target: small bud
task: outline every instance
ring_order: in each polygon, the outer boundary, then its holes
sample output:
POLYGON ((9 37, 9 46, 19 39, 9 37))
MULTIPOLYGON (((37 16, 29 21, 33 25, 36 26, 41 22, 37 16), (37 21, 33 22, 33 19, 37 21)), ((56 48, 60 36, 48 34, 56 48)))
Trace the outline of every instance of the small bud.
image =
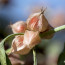
POLYGON ((12 25, 11 26, 13 33, 24 33, 27 28, 27 27, 26 23, 22 21, 19 21, 17 22, 12 25))
MULTIPOLYGON (((51 39, 54 35, 54 33, 43 37, 43 39, 51 39)), ((53 29, 53 26, 52 28, 49 24, 47 30, 42 33, 43 35, 43 33, 48 31, 52 29, 53 29)))
POLYGON ((14 53, 15 53, 23 55, 29 53, 30 49, 24 44, 23 45, 24 36, 23 35, 19 35, 15 37, 12 43, 12 48, 11 52, 14 53))
POLYGON ((40 40, 39 32, 38 31, 34 32, 35 31, 30 31, 26 30, 24 35, 24 39, 23 43, 29 47, 31 50, 35 45, 39 44, 40 40))
POLYGON ((46 18, 45 17, 42 12, 38 12, 40 13, 35 13, 28 18, 27 23, 27 27, 29 30, 42 32, 46 30, 48 26, 48 22, 46 18))

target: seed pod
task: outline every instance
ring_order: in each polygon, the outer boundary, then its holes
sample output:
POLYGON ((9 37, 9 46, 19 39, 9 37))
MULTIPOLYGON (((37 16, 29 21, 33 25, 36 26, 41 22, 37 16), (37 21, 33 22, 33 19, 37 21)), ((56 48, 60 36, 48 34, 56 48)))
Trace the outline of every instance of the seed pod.
POLYGON ((15 37, 12 43, 12 48, 11 52, 14 53, 21 54, 22 55, 27 54, 30 50, 24 43, 23 45, 24 36, 23 35, 19 35, 15 37))
MULTIPOLYGON (((43 39, 51 39, 54 35, 54 33, 43 37, 43 39)), ((48 26, 47 30, 40 34, 44 34, 43 33, 48 31, 52 29, 53 29, 53 27, 49 25, 48 26)))
POLYGON ((46 18, 45 17, 42 12, 38 12, 40 13, 35 13, 28 18, 27 23, 27 27, 29 30, 42 32, 46 30, 48 26, 48 22, 46 18))
POLYGON ((27 28, 27 27, 26 23, 22 21, 19 21, 17 22, 12 25, 11 26, 13 33, 24 33, 27 28))
POLYGON ((40 40, 39 32, 38 31, 34 32, 35 31, 30 31, 26 30, 24 35, 19 35, 15 37, 12 43, 12 47, 11 52, 13 53, 17 53, 23 55, 29 53, 29 52, 35 45, 39 44, 40 40))
POLYGON ((35 31, 30 31, 26 30, 24 35, 24 39, 23 43, 29 47, 31 50, 35 45, 39 44, 40 40, 39 32, 38 31, 34 32, 35 31))

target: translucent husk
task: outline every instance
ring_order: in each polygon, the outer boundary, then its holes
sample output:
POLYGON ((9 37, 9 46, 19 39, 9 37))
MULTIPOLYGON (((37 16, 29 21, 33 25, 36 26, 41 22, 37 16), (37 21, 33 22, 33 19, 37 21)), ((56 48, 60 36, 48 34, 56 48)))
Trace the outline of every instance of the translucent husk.
POLYGON ((28 53, 30 50, 27 46, 23 44, 23 39, 22 41, 20 40, 24 38, 24 36, 20 35, 19 35, 15 37, 12 43, 11 49, 11 53, 15 53, 23 55, 28 53))
POLYGON ((27 27, 29 30, 32 30, 32 31, 39 31, 39 32, 42 32, 46 30, 48 26, 48 22, 44 15, 43 15, 43 13, 40 12, 39 13, 35 13, 31 15, 31 16, 27 19, 27 27), (35 19, 35 20, 32 18, 37 17, 38 19, 35 19), (31 20, 33 23, 31 23, 31 20), (32 20, 33 20, 33 21, 32 20), (31 23, 31 24, 30 23, 31 23))
POLYGON ((19 21, 15 23, 11 25, 11 26, 13 33, 24 33, 27 28, 27 24, 26 23, 22 21, 19 21))
POLYGON ((12 47, 11 52, 14 53, 15 53, 23 55, 29 53, 32 48, 36 45, 39 44, 40 40, 39 32, 37 31, 38 32, 30 31, 26 30, 24 35, 19 35, 15 37, 12 43, 11 49, 12 47))
POLYGON ((39 44, 39 43, 41 40, 39 34, 39 32, 38 31, 34 32, 35 31, 30 31, 26 30, 24 35, 24 39, 23 43, 26 44, 31 50, 35 45, 39 44))

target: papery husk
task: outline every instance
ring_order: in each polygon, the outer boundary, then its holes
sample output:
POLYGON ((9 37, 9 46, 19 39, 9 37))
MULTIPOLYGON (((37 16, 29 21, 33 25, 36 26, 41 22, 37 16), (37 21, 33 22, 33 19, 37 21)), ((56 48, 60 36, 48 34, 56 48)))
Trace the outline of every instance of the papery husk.
POLYGON ((22 21, 19 21, 15 23, 11 25, 11 26, 13 33, 24 33, 27 28, 27 24, 26 23, 22 21))
POLYGON ((24 44, 23 45, 23 40, 21 41, 19 40, 24 38, 24 36, 23 35, 19 35, 15 37, 12 43, 11 49, 11 53, 15 53, 19 54, 24 55, 28 53, 29 53, 30 49, 24 44))
POLYGON ((15 53, 23 55, 28 54, 33 47, 38 44, 39 44, 40 40, 41 42, 40 38, 39 33, 38 31, 34 32, 35 31, 30 31, 26 30, 24 35, 19 35, 15 37, 12 43, 11 49, 11 53, 15 53))
MULTIPOLYGON (((30 16, 27 20, 27 27, 29 30, 42 32, 46 30, 48 26, 48 21, 47 20, 43 14, 42 15, 40 11, 39 13, 35 13, 30 16), (36 16, 37 16, 39 20, 35 22, 34 20, 34 23, 30 24, 31 20, 36 16)), ((37 19, 36 18, 36 20, 37 20, 37 19)))
POLYGON ((38 31, 34 32, 35 31, 30 31, 26 30, 24 35, 24 39, 23 43, 29 47, 31 50, 35 45, 39 44, 39 43, 41 40, 39 34, 39 32, 38 31))
MULTIPOLYGON (((54 34, 54 33, 51 34, 43 37, 43 39, 49 39, 53 38, 54 34)), ((50 30, 54 28, 53 27, 49 25, 48 26, 47 30, 40 34, 44 34, 42 33, 46 32, 50 30)))
POLYGON ((12 53, 13 54, 8 55, 8 57, 10 60, 12 65, 24 65, 24 61, 20 60, 20 55, 12 53))
POLYGON ((28 54, 30 51, 30 49, 26 46, 24 45, 18 49, 16 53, 15 51, 14 53, 22 55, 28 54))

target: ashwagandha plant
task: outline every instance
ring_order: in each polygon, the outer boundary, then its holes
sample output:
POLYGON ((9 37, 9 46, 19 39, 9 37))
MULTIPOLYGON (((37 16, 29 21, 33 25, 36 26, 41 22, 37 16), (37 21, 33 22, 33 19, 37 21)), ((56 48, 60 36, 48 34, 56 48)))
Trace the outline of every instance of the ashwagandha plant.
POLYGON ((33 49, 36 45, 40 43, 42 39, 43 41, 44 37, 45 39, 49 39, 53 37, 54 33, 65 29, 65 25, 63 25, 53 29, 49 24, 47 20, 44 16, 44 14, 43 16, 44 11, 40 11, 42 12, 32 14, 27 20, 26 23, 21 21, 15 23, 11 25, 12 30, 14 34, 9 35, 0 42, 0 61, 1 65, 5 65, 11 65, 10 61, 9 64, 8 64, 7 59, 6 51, 5 51, 4 47, 4 43, 12 37, 14 37, 15 35, 15 37, 12 42, 11 48, 9 52, 7 54, 10 53, 8 54, 13 53, 14 53, 22 55, 28 54, 32 48, 33 50, 33 59, 34 63, 32 64, 37 65, 37 62, 36 53, 35 49, 33 49))

